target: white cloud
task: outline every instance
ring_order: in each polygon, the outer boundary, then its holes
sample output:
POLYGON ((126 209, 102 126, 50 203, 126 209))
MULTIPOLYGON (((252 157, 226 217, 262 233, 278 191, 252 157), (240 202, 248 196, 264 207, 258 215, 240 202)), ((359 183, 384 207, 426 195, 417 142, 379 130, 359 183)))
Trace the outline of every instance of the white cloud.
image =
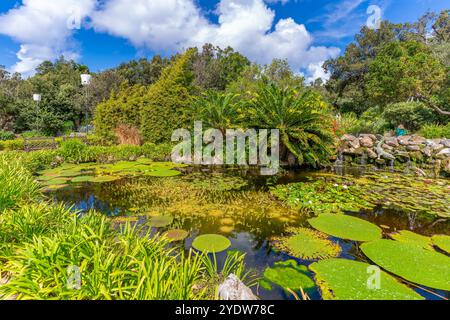
POLYGON ((326 81, 330 78, 330 74, 326 73, 322 66, 323 66, 324 60, 320 62, 310 64, 307 68, 307 73, 308 75, 305 80, 308 84, 320 78, 324 81, 326 81))
POLYGON ((231 46, 258 63, 268 63, 274 58, 287 59, 296 70, 306 68, 310 65, 338 55, 340 49, 329 47, 314 47, 312 37, 303 24, 299 24, 290 18, 282 19, 275 23, 275 12, 268 7, 263 0, 220 0, 215 12, 218 16, 218 24, 209 22, 192 0, 135 0, 132 8, 127 0, 109 0, 103 8, 92 15, 93 26, 96 30, 105 32, 128 39, 136 46, 143 46, 155 51, 174 51, 193 46, 199 47, 208 42, 222 47, 231 46))
POLYGON ((21 6, 10 10, 7 13, 0 16, 0 33, 8 36, 21 43, 20 50, 17 54, 18 61, 15 65, 11 67, 11 71, 22 73, 26 75, 31 73, 38 64, 47 59, 55 59, 58 55, 63 54, 69 57, 77 57, 77 51, 73 49, 73 44, 70 39, 73 31, 68 23, 72 16, 76 22, 87 15, 93 10, 96 0, 24 0, 21 6))
MULTIPOLYGON (((256 62, 264 64, 269 62, 274 58, 287 59, 296 71, 307 70, 314 72, 309 65, 316 65, 329 58, 338 55, 339 49, 331 47, 314 46, 312 36, 303 25, 290 18, 275 21, 275 12, 269 8, 264 0, 221 0, 216 7, 217 23, 210 22, 194 0, 126 0, 24 0, 22 5, 0 16, 0 32, 13 38, 21 44, 21 48, 17 55, 19 61, 11 70, 29 74, 44 59, 53 59, 62 54, 76 57, 79 51, 74 49, 73 32, 67 25, 68 19, 75 11, 80 20, 86 17, 91 17, 91 27, 98 32, 103 32, 126 39, 139 49, 147 48, 155 52, 163 52, 169 54, 193 46, 199 47, 208 42, 222 47, 231 46, 256 62)), ((288 2, 285 0, 269 0, 269 2, 288 2)))

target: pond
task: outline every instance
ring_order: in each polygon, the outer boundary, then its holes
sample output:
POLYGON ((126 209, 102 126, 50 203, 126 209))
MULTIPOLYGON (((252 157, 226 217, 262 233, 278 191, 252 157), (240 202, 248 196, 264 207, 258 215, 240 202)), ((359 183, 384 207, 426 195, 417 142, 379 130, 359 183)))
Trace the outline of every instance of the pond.
MULTIPOLYGON (((294 228, 307 228, 313 230, 308 220, 315 215, 310 211, 303 211, 276 198, 270 190, 274 187, 292 183, 318 180, 317 172, 289 171, 278 177, 263 177, 251 170, 211 170, 187 167, 178 169, 182 175, 172 175, 168 166, 163 173, 156 176, 137 173, 132 176, 124 175, 117 179, 106 179, 93 182, 88 179, 85 172, 75 185, 68 182, 69 177, 76 177, 72 167, 65 168, 66 184, 59 180, 61 188, 49 183, 49 196, 55 200, 67 203, 84 212, 94 209, 110 216, 117 225, 129 221, 140 224, 146 224, 153 216, 168 215, 174 218, 170 226, 154 228, 155 233, 175 229, 182 229, 188 231, 189 235, 182 243, 187 251, 192 247, 192 242, 200 234, 217 234, 226 236, 231 242, 231 248, 246 253, 246 265, 255 270, 260 277, 267 268, 273 267, 277 262, 294 260, 301 266, 308 266, 318 259, 309 260, 297 258, 274 246, 274 240, 285 235, 287 230, 294 228)), ((383 230, 384 237, 395 231, 408 230, 427 236, 438 234, 450 235, 450 219, 414 212, 376 206, 374 208, 358 210, 345 210, 345 214, 372 222, 383 230)), ((341 248, 337 257, 370 263, 370 261, 361 251, 359 242, 331 237, 329 239, 341 248)), ((275 285, 270 288, 261 286, 254 290, 261 299, 294 299, 293 295, 280 287, 275 285)), ((450 292, 409 284, 411 288, 427 299, 442 299, 438 296, 449 298, 450 292)), ((316 285, 306 292, 311 299, 322 299, 321 293, 316 285)), ((357 170, 357 176, 353 172, 347 173, 349 179, 365 177, 366 173, 357 170)), ((219 263, 224 261, 227 252, 219 252, 217 256, 219 263)), ((53 170, 45 173, 54 179, 57 175, 53 170)), ((444 180, 442 188, 448 190, 448 181, 444 180)), ((119 168, 130 168, 124 162, 119 168)), ((90 170, 89 165, 84 165, 85 170, 90 170)), ((448 197, 441 199, 445 205, 448 197)))

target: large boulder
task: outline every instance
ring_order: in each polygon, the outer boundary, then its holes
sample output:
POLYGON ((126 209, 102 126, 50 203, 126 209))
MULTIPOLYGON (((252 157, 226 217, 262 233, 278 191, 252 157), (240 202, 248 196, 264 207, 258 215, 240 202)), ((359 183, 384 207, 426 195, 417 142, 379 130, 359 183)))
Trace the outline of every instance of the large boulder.
POLYGON ((366 135, 366 136, 361 137, 359 141, 361 146, 368 148, 372 148, 374 145, 374 140, 370 139, 372 138, 370 137, 366 135))
POLYGON ((360 141, 357 139, 349 141, 348 142, 349 146, 354 149, 359 149, 361 146, 360 141))
POLYGON ((346 134, 342 136, 341 140, 344 141, 352 141, 358 139, 354 136, 349 134, 346 134))
POLYGON ((408 142, 410 146, 411 145, 419 145, 424 144, 428 141, 426 139, 420 136, 415 135, 411 137, 408 142))
POLYGON ((218 288, 218 294, 220 300, 231 300, 235 301, 246 300, 258 300, 258 298, 253 294, 252 290, 243 284, 236 275, 230 274, 227 278, 218 288))
POLYGON ((399 145, 398 141, 396 137, 388 137, 386 138, 385 139, 385 144, 386 144, 392 147, 398 147, 399 145))
POLYGON ((405 146, 409 145, 409 142, 411 138, 411 136, 405 135, 406 136, 401 136, 397 138, 399 144, 405 146))
POLYGON ((444 159, 450 157, 450 148, 444 148, 446 149, 442 149, 439 153, 436 154, 436 158, 440 159, 444 159))
POLYGON ((442 141, 441 144, 445 146, 443 147, 450 148, 450 139, 446 139, 442 141))
POLYGON ((419 145, 409 145, 405 147, 407 148, 406 149, 409 151, 420 151, 420 149, 419 145))

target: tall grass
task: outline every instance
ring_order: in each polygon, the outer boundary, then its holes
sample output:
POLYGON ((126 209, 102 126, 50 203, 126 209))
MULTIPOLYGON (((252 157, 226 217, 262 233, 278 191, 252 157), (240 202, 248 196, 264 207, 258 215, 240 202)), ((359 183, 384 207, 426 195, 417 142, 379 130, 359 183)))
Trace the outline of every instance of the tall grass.
POLYGON ((430 124, 424 125, 420 131, 419 130, 419 134, 428 139, 441 138, 450 138, 450 123, 446 124, 448 125, 430 124))
POLYGON ((6 209, 25 201, 30 201, 36 198, 39 194, 39 185, 34 179, 30 171, 23 167, 21 163, 13 159, 9 160, 0 156, 0 212, 6 209))

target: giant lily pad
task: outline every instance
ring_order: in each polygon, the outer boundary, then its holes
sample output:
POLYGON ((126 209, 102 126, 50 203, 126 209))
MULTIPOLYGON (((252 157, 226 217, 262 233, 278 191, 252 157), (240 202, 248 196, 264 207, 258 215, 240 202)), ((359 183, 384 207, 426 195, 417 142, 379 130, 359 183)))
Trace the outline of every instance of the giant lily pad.
POLYGON ((145 175, 149 176, 158 177, 171 177, 180 175, 181 173, 180 171, 167 169, 163 168, 158 168, 160 169, 152 170, 154 171, 145 172, 145 175))
POLYGON ((341 251, 340 246, 327 239, 327 236, 317 231, 305 228, 291 228, 286 231, 292 235, 274 238, 274 246, 281 251, 286 252, 295 257, 303 259, 323 259, 337 256, 341 251))
POLYGON ((189 233, 188 231, 180 229, 172 229, 174 230, 170 230, 164 233, 163 236, 169 239, 169 241, 181 241, 188 237, 189 233))
POLYGON ((67 178, 55 178, 41 183, 42 185, 47 186, 65 185, 71 179, 67 178))
POLYGON ((174 219, 173 218, 172 216, 164 215, 160 216, 156 216, 152 217, 149 221, 150 225, 151 225, 154 227, 160 228, 168 226, 172 224, 174 219))
POLYGON ((229 239, 221 235, 213 234, 206 234, 196 237, 191 245, 196 249, 203 252, 212 253, 217 253, 225 250, 232 245, 229 239))
POLYGON ((448 252, 446 253, 450 253, 450 236, 444 235, 434 235, 432 238, 432 240, 433 244, 442 250, 448 252))
POLYGON ((363 244, 361 248, 364 254, 375 263, 379 265, 388 271, 397 275, 405 279, 415 283, 437 289, 450 290, 450 258, 440 253, 433 251, 423 249, 416 245, 383 239, 363 244))
POLYGON ((423 300, 424 298, 411 289, 397 281, 397 280, 385 272, 380 270, 380 277, 379 288, 376 283, 372 283, 370 277, 372 273, 369 264, 352 260, 340 259, 327 259, 311 264, 310 268, 315 274, 316 280, 321 290, 323 299, 328 300, 423 300))
POLYGON ((402 230, 396 233, 390 234, 390 237, 397 241, 403 242, 411 244, 416 245, 422 248, 432 250, 432 245, 431 238, 406 230, 402 230))
POLYGON ((308 290, 315 287, 314 282, 309 275, 309 272, 306 266, 298 265, 296 261, 292 260, 288 260, 283 262, 276 262, 273 267, 268 268, 265 270, 263 275, 264 277, 260 283, 264 288, 268 290, 272 290, 272 286, 271 283, 278 285, 284 289, 299 290, 299 289, 308 290))
POLYGON ((99 183, 112 182, 120 179, 120 177, 114 176, 97 176, 93 178, 92 177, 91 182, 95 183, 99 183))
POLYGON ((338 238, 359 241, 370 241, 378 239, 382 237, 382 230, 377 226, 367 221, 351 216, 340 214, 322 214, 315 218, 309 219, 308 221, 315 229, 338 238))
POLYGON ((92 176, 79 176, 74 178, 73 178, 71 182, 74 183, 78 183, 89 182, 93 180, 95 178, 92 176))

